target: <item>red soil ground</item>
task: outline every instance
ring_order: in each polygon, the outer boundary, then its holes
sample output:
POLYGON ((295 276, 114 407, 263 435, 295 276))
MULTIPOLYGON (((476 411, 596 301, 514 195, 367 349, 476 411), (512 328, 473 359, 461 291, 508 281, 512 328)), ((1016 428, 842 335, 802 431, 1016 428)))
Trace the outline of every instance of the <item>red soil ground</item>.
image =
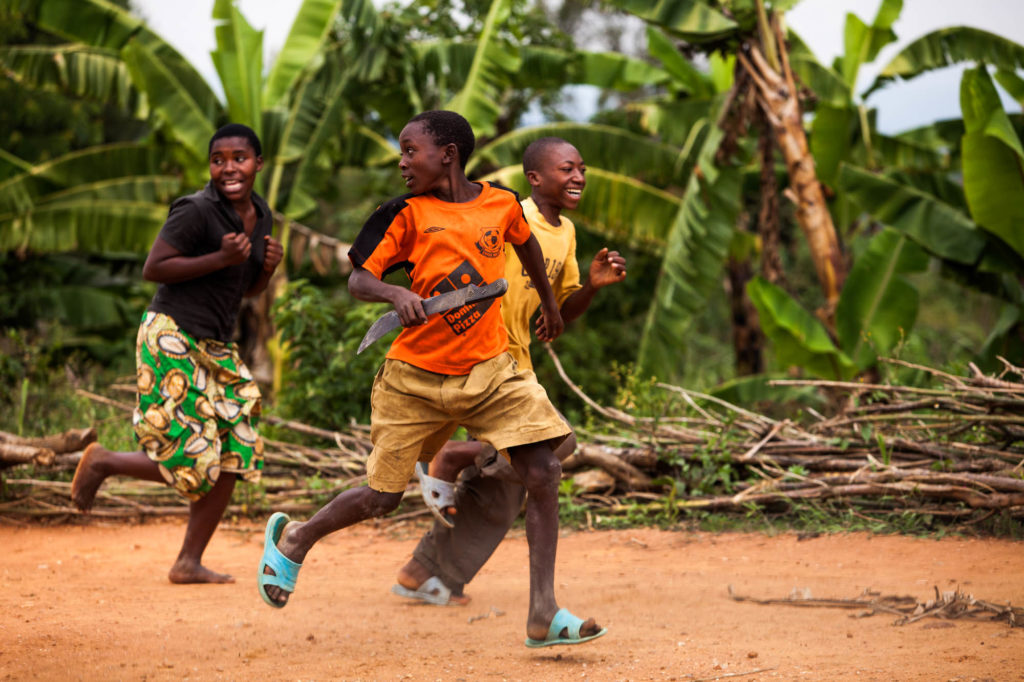
POLYGON ((86 526, 0 527, 5 605, 0 611, 0 680, 287 680, 1024 680, 1024 630, 1001 623, 929 619, 897 627, 891 614, 857 618, 854 610, 763 605, 731 600, 726 590, 755 597, 787 597, 795 587, 817 597, 856 598, 864 589, 927 600, 938 590, 960 589, 986 601, 1024 606, 1024 542, 949 538, 938 540, 858 534, 826 536, 800 541, 796 535, 716 534, 638 530, 565 533, 559 547, 557 589, 560 602, 582 616, 594 615, 610 633, 586 645, 535 650, 524 647, 528 551, 523 533, 514 531, 467 591, 474 599, 468 607, 422 607, 388 593, 396 570, 408 557, 423 526, 408 524, 367 525, 330 536, 310 553, 290 605, 279 611, 267 607, 256 594, 256 569, 262 546, 262 526, 224 524, 206 552, 209 567, 236 575, 234 585, 174 586, 165 577, 183 535, 182 521, 109 525, 96 521, 86 526))

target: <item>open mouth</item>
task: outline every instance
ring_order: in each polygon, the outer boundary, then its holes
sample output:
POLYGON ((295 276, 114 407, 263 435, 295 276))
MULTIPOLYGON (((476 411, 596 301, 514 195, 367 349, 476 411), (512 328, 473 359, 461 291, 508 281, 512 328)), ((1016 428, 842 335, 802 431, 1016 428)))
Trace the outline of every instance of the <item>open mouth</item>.
POLYGON ((571 197, 575 199, 580 199, 582 194, 582 188, 567 188, 566 193, 571 197))
POLYGON ((227 192, 234 192, 242 190, 245 184, 240 180, 228 180, 222 182, 222 189, 227 192))

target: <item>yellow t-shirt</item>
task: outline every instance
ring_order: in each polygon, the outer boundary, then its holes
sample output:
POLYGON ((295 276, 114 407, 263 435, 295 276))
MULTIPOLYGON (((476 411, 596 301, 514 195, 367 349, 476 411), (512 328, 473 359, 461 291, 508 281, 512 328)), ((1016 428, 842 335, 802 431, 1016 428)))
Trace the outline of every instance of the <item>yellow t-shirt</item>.
MULTIPOLYGON (((576 258, 576 244, 574 223, 561 214, 559 226, 550 225, 541 213, 532 198, 528 198, 521 203, 532 234, 537 238, 544 257, 546 272, 559 306, 575 291, 581 288, 579 267, 576 258)), ((509 349, 521 369, 532 369, 529 348, 532 332, 530 321, 540 304, 540 297, 511 245, 506 242, 506 256, 505 277, 509 283, 508 290, 501 300, 501 311, 508 333, 509 349)))

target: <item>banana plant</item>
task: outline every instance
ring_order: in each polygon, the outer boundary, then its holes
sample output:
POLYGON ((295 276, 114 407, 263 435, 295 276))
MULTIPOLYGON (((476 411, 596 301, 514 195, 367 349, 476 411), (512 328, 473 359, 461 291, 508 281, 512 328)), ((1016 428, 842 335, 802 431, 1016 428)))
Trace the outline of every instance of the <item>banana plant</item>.
MULTIPOLYGON (((342 0, 304 0, 282 49, 266 80, 262 76, 262 35, 250 26, 231 0, 217 0, 213 8, 218 46, 213 56, 227 102, 223 104, 191 64, 129 12, 100 0, 43 0, 26 9, 26 17, 43 30, 69 41, 63 45, 8 49, 0 53, 0 60, 27 84, 42 87, 61 85, 73 93, 93 94, 103 100, 115 92, 119 102, 135 103, 134 111, 149 116, 155 127, 176 144, 164 149, 166 167, 178 165, 184 177, 177 190, 201 185, 206 176, 207 143, 215 128, 230 120, 246 123, 264 139, 265 172, 272 180, 267 200, 275 211, 284 209, 291 186, 281 186, 287 170, 320 151, 312 134, 321 117, 338 105, 307 94, 308 85, 317 72, 318 60, 342 7, 342 0)), ((0 225, 19 223, 20 233, 5 240, 31 245, 31 222, 25 213, 0 215, 0 225)), ((138 222, 139 238, 127 241, 144 253, 155 235, 152 219, 138 222)), ((63 201, 62 196, 28 194, 18 205, 28 211, 35 202, 49 206, 63 201)), ((14 191, 48 169, 28 169, 15 180, 4 184, 0 192, 14 191)), ((123 168, 122 179, 152 174, 145 166, 123 168)), ((160 194, 147 210, 151 213, 166 211, 165 196, 160 194)), ((68 177, 63 189, 73 191, 81 178, 68 177)), ((82 207, 67 204, 61 209, 72 215, 82 207)), ((0 193, 0 204, 8 207, 13 203, 0 193)), ((309 173, 297 175, 308 183, 309 173)), ((134 201, 146 203, 141 194, 134 201)))

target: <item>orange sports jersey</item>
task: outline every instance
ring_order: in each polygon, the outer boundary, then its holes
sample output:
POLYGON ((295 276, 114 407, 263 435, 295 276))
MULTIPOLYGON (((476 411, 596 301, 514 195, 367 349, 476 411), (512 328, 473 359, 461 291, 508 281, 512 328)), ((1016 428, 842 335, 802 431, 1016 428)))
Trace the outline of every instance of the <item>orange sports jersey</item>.
MULTIPOLYGON (((503 276, 505 268, 505 243, 523 244, 530 237, 530 231, 515 191, 482 181, 479 197, 464 203, 445 202, 430 195, 404 195, 382 204, 365 223, 349 252, 350 259, 355 266, 364 268, 379 278, 397 269, 404 269, 411 278, 410 290, 425 298, 466 286, 488 284, 503 276)), ((403 361, 432 372, 451 375, 467 375, 473 366, 508 350, 508 338, 501 316, 499 299, 475 303, 429 318, 426 324, 403 329, 390 348, 386 357, 403 361)))

